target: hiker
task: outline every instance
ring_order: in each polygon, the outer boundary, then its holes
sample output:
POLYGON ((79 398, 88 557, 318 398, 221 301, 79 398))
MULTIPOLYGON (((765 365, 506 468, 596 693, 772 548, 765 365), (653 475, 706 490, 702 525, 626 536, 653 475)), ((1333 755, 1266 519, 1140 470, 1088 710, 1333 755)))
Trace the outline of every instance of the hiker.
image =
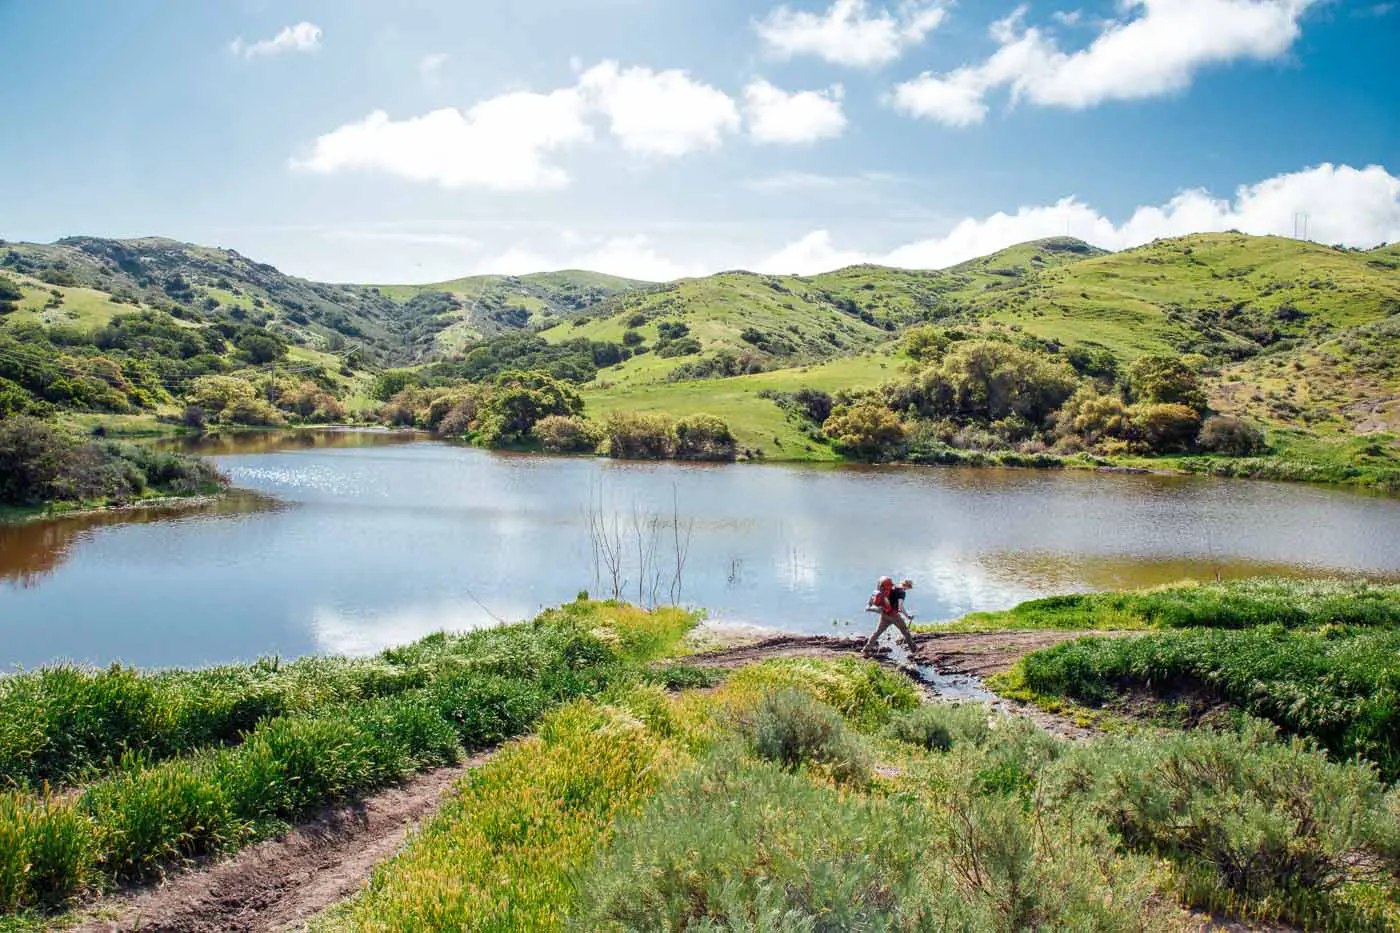
POLYGON ((911 657, 917 652, 913 637, 906 623, 906 619, 913 619, 904 611, 903 603, 909 589, 913 586, 912 581, 905 579, 899 588, 895 587, 892 578, 885 576, 878 581, 876 592, 870 598, 866 611, 879 612, 880 620, 876 630, 866 643, 862 651, 862 655, 869 656, 873 654, 880 637, 889 626, 894 625, 903 637, 911 657))

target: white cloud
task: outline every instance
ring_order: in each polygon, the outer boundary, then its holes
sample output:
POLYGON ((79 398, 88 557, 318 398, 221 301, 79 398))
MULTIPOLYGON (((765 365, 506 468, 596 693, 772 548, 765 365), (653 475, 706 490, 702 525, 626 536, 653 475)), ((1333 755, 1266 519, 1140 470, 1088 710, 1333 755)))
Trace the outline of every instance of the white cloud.
POLYGON ((1123 18, 1107 21, 1089 47, 1069 54, 1061 50, 1055 38, 1041 29, 1022 25, 1025 7, 991 27, 999 49, 985 61, 940 76, 927 72, 895 88, 892 105, 905 113, 959 127, 981 122, 987 114, 986 95, 996 88, 1009 88, 1013 100, 1082 110, 1108 101, 1158 97, 1185 89, 1203 68, 1244 60, 1269 61, 1285 56, 1301 32, 1300 17, 1319 0, 1120 0, 1123 18))
MULTIPOLYGON (((413 181, 435 183, 447 188, 474 187, 508 191, 560 189, 570 184, 570 174, 551 159, 559 151, 594 140, 593 118, 601 116, 607 119, 612 134, 625 150, 643 155, 673 157, 721 146, 725 135, 740 129, 740 115, 734 101, 723 91, 693 80, 681 70, 622 69, 608 60, 580 74, 575 85, 548 93, 516 91, 482 101, 465 111, 447 108, 397 121, 381 110, 316 138, 307 157, 290 160, 293 168, 325 173, 355 170, 381 171, 413 181)), ((434 55, 420 62, 420 74, 436 74, 447 57, 434 55)))
POLYGON ((1068 11, 1056 11, 1051 15, 1054 20, 1062 25, 1070 27, 1078 25, 1082 18, 1082 11, 1077 9, 1068 11))
POLYGON ((873 261, 869 254, 856 251, 838 249, 829 230, 815 230, 760 261, 754 266, 754 271, 776 274, 813 274, 838 268, 873 261))
POLYGON ((607 117, 613 134, 627 151, 650 156, 680 156, 695 151, 719 148, 726 134, 738 130, 740 122, 739 113, 733 100, 722 91, 692 79, 682 70, 653 71, 642 67, 619 68, 617 62, 605 61, 583 73, 579 79, 578 89, 590 106, 607 117))
POLYGON ((248 44, 240 37, 230 42, 230 48, 233 53, 248 59, 264 56, 293 52, 305 53, 318 51, 321 46, 322 32, 321 28, 312 23, 304 21, 281 29, 274 38, 248 44))
POLYGON ((292 166, 322 174, 349 170, 379 170, 416 182, 432 182, 446 188, 473 187, 512 191, 564 188, 570 181, 569 173, 549 160, 556 151, 591 140, 594 131, 584 120, 584 106, 576 90, 566 89, 547 94, 512 92, 478 103, 466 112, 447 107, 421 116, 395 121, 382 111, 375 111, 358 123, 347 124, 316 139, 307 158, 293 161, 292 166))
POLYGON ((758 192, 775 193, 842 188, 850 189, 871 187, 896 183, 904 180, 899 176, 888 172, 868 171, 847 175, 837 175, 792 171, 786 171, 771 175, 752 178, 744 182, 745 187, 758 192))
POLYGON ((918 44, 944 21, 946 12, 941 4, 924 0, 904 0, 894 14, 883 8, 870 13, 864 0, 836 0, 824 14, 792 9, 784 4, 754 25, 760 39, 771 53, 780 58, 790 58, 801 55, 814 55, 834 64, 855 67, 873 67, 893 62, 908 48, 918 44))
POLYGON ((744 92, 745 113, 751 137, 757 142, 779 144, 801 144, 839 137, 848 125, 841 104, 843 89, 839 84, 825 90, 788 93, 761 79, 748 84, 744 92))
POLYGON ((437 87, 441 82, 441 76, 442 70, 451 57, 445 53, 433 53, 425 56, 418 61, 418 70, 420 78, 426 87, 430 88, 437 87))
POLYGON ((760 270, 776 272, 806 272, 864 261, 909 268, 934 269, 953 265, 1026 241, 1051 236, 1073 236, 1107 249, 1118 250, 1138 246, 1158 238, 1236 229, 1250 234, 1292 236, 1296 212, 1308 213, 1310 237, 1316 241, 1362 247, 1400 240, 1400 179, 1378 165, 1360 169, 1342 165, 1325 164, 1238 188, 1233 200, 1218 198, 1201 189, 1184 191, 1163 205, 1140 207, 1120 225, 1072 196, 1048 205, 1022 207, 1013 213, 997 213, 981 219, 967 218, 942 235, 912 242, 884 252, 858 252, 838 248, 826 230, 816 230, 756 264, 760 270))
POLYGON ((580 269, 657 282, 705 274, 707 270, 698 265, 673 261, 661 255, 648 237, 639 235, 591 239, 566 232, 563 238, 572 248, 564 252, 546 255, 528 247, 515 247, 480 262, 475 270, 479 274, 519 275, 564 269, 580 269))

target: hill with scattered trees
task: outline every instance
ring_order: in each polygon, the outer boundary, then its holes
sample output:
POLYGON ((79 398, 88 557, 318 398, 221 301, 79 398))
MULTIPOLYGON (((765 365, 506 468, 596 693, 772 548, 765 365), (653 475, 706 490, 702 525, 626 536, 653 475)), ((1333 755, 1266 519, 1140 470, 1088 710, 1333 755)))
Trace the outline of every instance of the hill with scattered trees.
POLYGON ((154 239, 119 241, 75 237, 50 245, 0 244, 0 410, 43 414, 48 411, 153 412, 201 423, 275 424, 363 417, 470 436, 486 442, 681 456, 689 418, 707 418, 701 453, 792 459, 909 459, 926 462, 1131 462, 1161 456, 1184 469, 1391 484, 1400 459, 1400 249, 1354 250, 1280 238, 1227 233, 1179 237, 1112 254, 1066 237, 1030 242, 941 271, 917 271, 861 265, 807 277, 733 272, 654 285, 578 270, 523 276, 480 276, 421 286, 328 285, 297 279, 232 252, 154 239), (532 429, 544 417, 551 420, 548 441, 532 429))

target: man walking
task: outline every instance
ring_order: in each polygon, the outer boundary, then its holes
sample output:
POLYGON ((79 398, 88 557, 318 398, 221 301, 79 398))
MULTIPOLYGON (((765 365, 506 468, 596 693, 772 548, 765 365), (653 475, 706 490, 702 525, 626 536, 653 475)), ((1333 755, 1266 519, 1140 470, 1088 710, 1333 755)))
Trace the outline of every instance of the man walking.
POLYGON ((903 604, 909 590, 913 585, 912 581, 905 579, 899 587, 895 587, 892 579, 886 576, 880 578, 876 592, 871 597, 867 610, 880 613, 880 619, 877 629, 864 646, 862 654, 868 657, 874 653, 879 639, 888 627, 894 626, 903 637, 911 657, 917 652, 913 637, 906 623, 906 619, 912 619, 904 609, 903 604))

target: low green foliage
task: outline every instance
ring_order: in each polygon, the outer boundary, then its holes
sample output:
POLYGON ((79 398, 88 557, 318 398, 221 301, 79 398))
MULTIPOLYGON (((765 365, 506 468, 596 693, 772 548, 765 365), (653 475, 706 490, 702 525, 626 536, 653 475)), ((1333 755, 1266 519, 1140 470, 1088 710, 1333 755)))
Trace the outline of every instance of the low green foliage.
POLYGON ((733 696, 758 697, 765 693, 789 689, 802 691, 834 709, 861 731, 871 731, 883 726, 896 712, 913 709, 919 705, 919 694, 908 680, 873 663, 850 660, 827 662, 810 659, 777 659, 737 671, 727 681, 727 691, 733 696))
POLYGON ((969 743, 980 745, 985 743, 989 734, 989 718, 986 710, 977 704, 940 704, 924 704, 895 717, 884 730, 885 735, 898 741, 918 746, 930 751, 947 752, 956 744, 969 743))
POLYGON ((869 779, 869 757, 862 745, 847 729, 841 715, 824 703, 814 702, 810 694, 799 690, 788 689, 766 694, 757 707, 750 730, 753 749, 759 757, 789 770, 795 770, 804 766, 815 766, 839 781, 855 784, 869 779))
POLYGON ((1294 734, 1309 737, 1341 759, 1361 756, 1374 762, 1391 780, 1400 775, 1400 631, 1350 631, 1338 628, 1321 633, 1292 632, 1275 626, 1248 630, 1192 630, 1125 638, 1090 638, 1069 642, 1026 656, 1019 665, 1026 686, 1037 693, 1066 696, 1088 703, 1103 703, 1127 688, 1203 690, 1294 734))
POLYGON ((149 877, 173 862, 208 853, 230 850, 334 800, 361 793, 521 733, 552 706, 639 680, 639 665, 671 653, 697 617, 680 609, 648 613, 619 604, 579 601, 546 614, 535 622, 454 636, 439 634, 363 662, 331 659, 149 675, 116 668, 101 673, 61 667, 5 679, 0 702, 7 705, 0 730, 9 781, 42 781, 51 773, 77 779, 107 772, 75 796, 55 800, 42 793, 0 791, 0 909, 63 905, 100 887, 149 877))
POLYGON ((1062 595, 1027 601, 1005 612, 972 613, 963 620, 968 627, 989 628, 1120 629, 1209 627, 1214 628, 1245 628, 1267 625, 1302 628, 1332 625, 1400 628, 1400 586, 1356 581, 1305 580, 1257 578, 1248 580, 1203 584, 1189 583, 1149 590, 1062 595))
MULTIPOLYGON (((1279 916, 1313 929, 1394 929, 1383 919, 1388 910, 1363 908, 1336 895, 1346 886, 1390 885, 1393 898, 1400 847, 1400 818, 1372 767, 1331 763, 1302 741, 1277 742, 1271 731, 1256 725, 1239 734, 1202 731, 1145 738, 1103 740, 1067 751, 1045 780, 1047 796, 1060 806, 1085 807, 1104 821, 1124 846, 1166 857, 1181 866, 1185 898, 1196 906, 1264 917, 1279 916)), ((1396 904, 1388 908, 1393 922, 1396 904)))

